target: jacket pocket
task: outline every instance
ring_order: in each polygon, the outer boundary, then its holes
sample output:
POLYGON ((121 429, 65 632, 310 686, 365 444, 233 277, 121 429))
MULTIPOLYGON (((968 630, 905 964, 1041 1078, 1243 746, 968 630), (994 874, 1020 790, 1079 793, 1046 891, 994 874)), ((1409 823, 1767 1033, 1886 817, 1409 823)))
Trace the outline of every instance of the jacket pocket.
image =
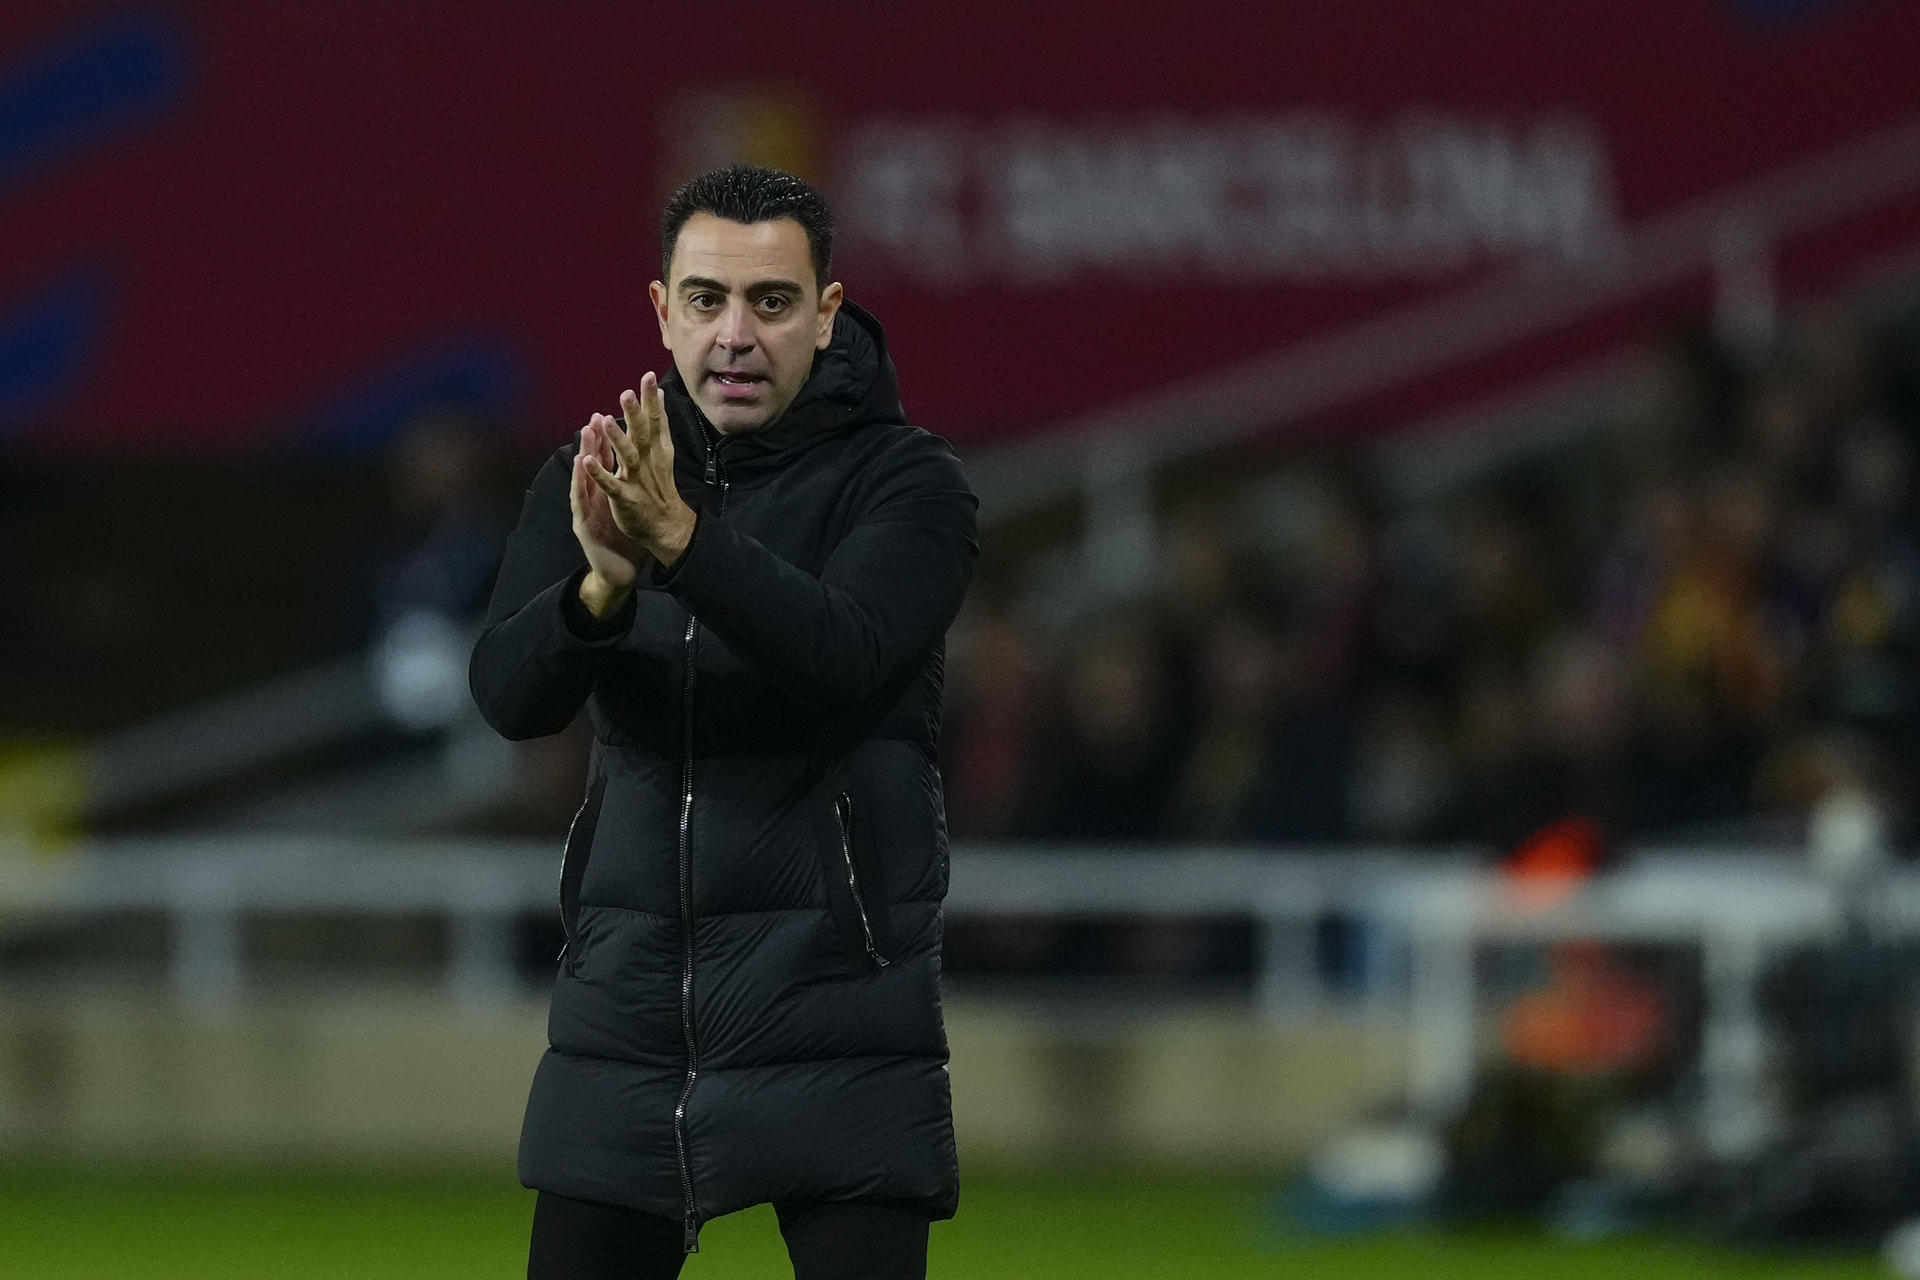
POLYGON ((595 777, 582 804, 569 827, 562 855, 559 886, 559 902, 564 941, 558 958, 567 974, 577 973, 580 947, 578 942, 581 887, 590 853, 607 780, 604 775, 595 777))
POLYGON ((823 825, 823 838, 820 843, 821 868, 827 902, 837 933, 849 952, 864 958, 866 965, 873 971, 887 967, 887 904, 870 856, 863 849, 861 829, 851 794, 841 791, 831 798, 831 820, 823 825))

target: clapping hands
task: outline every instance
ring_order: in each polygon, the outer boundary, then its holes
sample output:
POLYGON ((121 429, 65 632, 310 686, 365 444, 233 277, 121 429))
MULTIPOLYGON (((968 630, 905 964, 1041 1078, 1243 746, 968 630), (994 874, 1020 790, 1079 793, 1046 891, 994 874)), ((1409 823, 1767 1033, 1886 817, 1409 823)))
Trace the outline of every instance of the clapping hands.
POLYGON ((621 605, 637 580, 644 552, 669 568, 678 561, 691 539, 697 517, 681 497, 673 481, 673 447, 661 391, 654 373, 645 374, 638 393, 628 389, 620 398, 624 427, 610 415, 594 413, 582 431, 580 450, 574 461, 570 489, 573 529, 588 559, 589 573, 580 590, 582 603, 597 616, 605 616, 621 605))

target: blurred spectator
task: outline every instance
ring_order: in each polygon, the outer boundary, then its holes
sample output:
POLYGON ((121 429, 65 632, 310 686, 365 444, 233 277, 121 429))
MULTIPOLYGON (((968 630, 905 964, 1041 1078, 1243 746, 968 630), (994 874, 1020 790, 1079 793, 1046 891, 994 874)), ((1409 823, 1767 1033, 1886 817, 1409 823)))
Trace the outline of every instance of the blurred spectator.
POLYGON ((1195 739, 1178 782, 1168 825, 1169 833, 1199 839, 1229 840, 1246 832, 1252 808, 1273 771, 1273 739, 1277 724, 1280 653, 1271 633, 1246 616, 1229 612, 1216 616, 1200 640, 1195 739))
POLYGON ((1071 840, 1144 841, 1164 834, 1164 818, 1185 743, 1174 705, 1166 652, 1151 615, 1142 609, 1108 613, 1083 629, 1067 654, 1053 717, 1037 751, 1036 785, 1022 831, 1035 837, 1071 840))
POLYGON ((975 838, 1001 838, 1016 832, 1035 766, 1033 736, 1042 712, 1043 687, 1038 655, 1025 627, 1005 601, 984 590, 978 592, 949 637, 947 696, 953 708, 941 742, 949 823, 955 834, 975 838))
POLYGON ((1261 842, 1314 844, 1346 838, 1353 749, 1352 695, 1328 664, 1324 632, 1318 637, 1296 631, 1284 636, 1276 654, 1277 698, 1270 729, 1263 775, 1249 782, 1249 806, 1237 834, 1261 842))
POLYGON ((1445 818, 1457 803, 1458 771, 1448 736, 1445 706, 1426 691, 1410 686, 1389 686, 1372 695, 1359 717, 1350 781, 1347 790, 1350 837, 1387 843, 1413 843, 1433 840, 1445 834, 1445 818))
POLYGON ((504 547, 508 516, 488 482, 488 440, 479 424, 460 411, 439 409, 418 416, 402 431, 390 460, 391 531, 370 572, 369 627, 381 700, 394 724, 412 733, 436 732, 471 719, 464 656, 487 600, 504 547))
POLYGON ((402 431, 389 462, 389 488, 392 504, 392 534, 372 574, 372 629, 376 637, 410 614, 423 611, 464 624, 483 614, 511 523, 512 511, 504 509, 490 475, 494 469, 489 436, 481 423, 460 410, 444 408, 419 415, 402 431))

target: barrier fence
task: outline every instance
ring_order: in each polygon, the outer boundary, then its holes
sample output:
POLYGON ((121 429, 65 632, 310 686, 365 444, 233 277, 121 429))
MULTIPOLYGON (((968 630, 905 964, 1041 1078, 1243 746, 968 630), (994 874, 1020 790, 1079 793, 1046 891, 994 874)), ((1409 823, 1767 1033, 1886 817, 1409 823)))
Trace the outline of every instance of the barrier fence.
MULTIPOLYGON (((1850 885, 1819 876, 1792 852, 1734 848, 1644 849, 1598 879, 1546 902, 1523 895, 1469 851, 1400 849, 1326 851, 1240 848, 1105 848, 967 845, 953 850, 948 919, 1216 919, 1252 921, 1255 939, 1250 1013, 1279 1023, 1328 1011, 1392 1020, 1406 1030, 1406 1101, 1415 1112, 1446 1115, 1464 1102, 1477 1066, 1482 993, 1475 958, 1484 944, 1592 939, 1696 947, 1700 963, 1699 1073, 1702 1115, 1731 1147, 1766 1058, 1758 989, 1765 964, 1789 947, 1837 941, 1851 928, 1902 941, 1920 934, 1920 871, 1899 866, 1850 885), (1357 969, 1334 976, 1321 962, 1317 931, 1332 917, 1366 940, 1357 969)), ((384 842, 288 837, 177 837, 95 841, 55 860, 14 859, 0 873, 0 935, 87 925, 122 912, 158 913, 165 921, 164 991, 183 1010, 214 1015, 242 1008, 258 985, 242 927, 254 917, 426 916, 442 923, 446 942, 440 980, 456 1005, 482 1011, 526 995, 530 985, 515 961, 523 921, 556 910, 558 859, 551 842, 384 842)))

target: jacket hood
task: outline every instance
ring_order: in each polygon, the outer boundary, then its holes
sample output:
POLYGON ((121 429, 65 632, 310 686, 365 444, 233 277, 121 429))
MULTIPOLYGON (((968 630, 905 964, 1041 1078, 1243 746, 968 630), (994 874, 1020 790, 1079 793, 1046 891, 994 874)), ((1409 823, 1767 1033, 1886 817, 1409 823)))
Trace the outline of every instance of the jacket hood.
POLYGON ((829 347, 816 353, 809 377, 784 415, 758 431, 721 437, 693 402, 677 369, 671 366, 660 380, 675 445, 676 469, 700 473, 709 443, 724 439, 728 471, 782 464, 788 454, 870 422, 905 423, 896 371, 888 353, 883 329, 871 312, 844 300, 837 314, 829 347))

